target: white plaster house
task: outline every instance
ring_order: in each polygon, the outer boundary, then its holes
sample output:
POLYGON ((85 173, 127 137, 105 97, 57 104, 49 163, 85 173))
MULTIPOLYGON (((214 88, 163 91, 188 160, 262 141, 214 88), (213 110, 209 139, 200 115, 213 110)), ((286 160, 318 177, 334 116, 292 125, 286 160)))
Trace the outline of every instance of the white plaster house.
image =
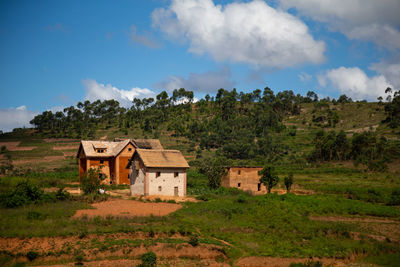
POLYGON ((136 149, 132 157, 127 166, 130 170, 130 183, 131 195, 148 195, 171 196, 186 196, 186 170, 190 167, 180 151, 176 150, 156 150, 136 149))

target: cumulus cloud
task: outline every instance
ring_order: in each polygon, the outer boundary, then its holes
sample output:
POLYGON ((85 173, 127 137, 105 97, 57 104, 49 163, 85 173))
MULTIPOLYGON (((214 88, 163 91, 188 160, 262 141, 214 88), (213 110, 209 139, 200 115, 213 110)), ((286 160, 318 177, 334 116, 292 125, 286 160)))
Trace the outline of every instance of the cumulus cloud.
POLYGON ((219 88, 230 89, 234 88, 235 82, 230 80, 231 78, 231 73, 229 67, 224 67, 217 71, 209 71, 201 74, 195 73, 190 73, 189 77, 185 78, 180 76, 169 76, 167 80, 155 84, 155 88, 164 89, 171 92, 175 89, 185 88, 186 90, 190 90, 198 92, 216 92, 219 88))
POLYGON ((119 102, 121 106, 128 107, 132 107, 132 100, 135 98, 142 98, 155 97, 156 93, 150 90, 151 89, 134 87, 129 90, 119 89, 115 87, 110 84, 105 85, 97 82, 97 81, 91 79, 82 80, 85 87, 86 93, 85 100, 93 101, 100 100, 109 100, 113 99, 119 102))
POLYGON ((314 20, 327 23, 331 30, 343 32, 348 38, 371 41, 380 46, 394 50, 400 48, 400 34, 398 27, 400 24, 400 16, 398 15, 400 8, 400 1, 396 0, 323 0, 280 0, 281 7, 286 9, 295 8, 300 14, 310 17, 314 20))
POLYGON ((338 89, 341 93, 346 95, 356 100, 362 100, 364 99, 372 101, 376 101, 377 97, 381 96, 385 96, 384 90, 385 91, 387 87, 393 87, 386 79, 383 75, 379 75, 368 77, 366 73, 362 70, 357 67, 349 68, 343 67, 339 67, 339 68, 326 71, 326 73, 318 76, 318 81, 321 86, 325 87, 329 87, 334 89, 338 89))
POLYGON ((395 57, 390 60, 377 63, 371 65, 370 69, 371 69, 380 73, 393 85, 395 90, 400 90, 400 56, 396 57, 398 58, 395 57))
POLYGON ((32 125, 28 122, 34 118, 34 116, 38 115, 38 112, 34 112, 29 110, 27 110, 26 106, 19 106, 21 107, 5 109, 0 109, 0 129, 4 132, 9 132, 16 128, 28 127, 32 127, 32 125))
POLYGON ((216 5, 210 0, 173 0, 169 8, 159 8, 153 11, 152 16, 153 26, 158 28, 170 38, 176 40, 185 40, 189 42, 189 51, 198 55, 208 54, 218 61, 227 61, 245 63, 258 67, 281 68, 308 62, 317 63, 324 61, 325 42, 314 40, 307 27, 301 20, 284 11, 272 8, 263 1, 255 1, 244 3, 235 2, 224 6, 216 5))
POLYGON ((161 46, 160 44, 155 41, 153 36, 149 33, 139 34, 137 33, 137 29, 135 25, 131 25, 131 28, 129 34, 130 39, 132 43, 137 43, 146 47, 153 49, 160 48, 161 46))

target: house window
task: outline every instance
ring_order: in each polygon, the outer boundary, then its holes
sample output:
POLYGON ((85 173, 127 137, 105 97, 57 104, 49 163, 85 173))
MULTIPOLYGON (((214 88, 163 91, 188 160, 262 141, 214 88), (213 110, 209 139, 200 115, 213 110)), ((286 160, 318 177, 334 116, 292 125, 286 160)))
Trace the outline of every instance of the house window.
POLYGON ((241 170, 238 170, 238 175, 241 175, 241 170))
POLYGON ((100 164, 104 164, 104 160, 100 160, 100 164))
POLYGON ((132 152, 132 148, 128 148, 129 153, 131 150, 132 152))
POLYGON ((162 172, 156 172, 156 178, 159 177, 160 177, 161 173, 162 172))
POLYGON ((179 173, 178 172, 174 172, 174 177, 178 177, 179 175, 179 173))
POLYGON ((97 152, 100 153, 104 153, 106 151, 103 149, 98 149, 97 152))
POLYGON ((163 191, 162 190, 162 186, 159 186, 158 189, 159 192, 163 191))
POLYGON ((258 191, 261 191, 261 183, 258 183, 258 191))
POLYGON ((241 183, 238 183, 238 187, 240 188, 241 187, 241 183))

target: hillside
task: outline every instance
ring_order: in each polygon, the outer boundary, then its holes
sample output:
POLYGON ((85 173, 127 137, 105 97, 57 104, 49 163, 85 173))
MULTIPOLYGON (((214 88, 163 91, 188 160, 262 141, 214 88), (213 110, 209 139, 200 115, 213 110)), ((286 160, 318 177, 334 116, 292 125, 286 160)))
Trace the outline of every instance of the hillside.
MULTIPOLYGON (((278 263, 288 267, 291 263, 304 263, 312 258, 314 266, 337 264, 355 266, 398 266, 400 258, 400 134, 398 127, 392 127, 387 120, 389 103, 378 103, 318 100, 294 95, 289 92, 275 95, 266 89, 263 98, 256 90, 252 96, 222 90, 216 99, 201 100, 196 103, 171 104, 166 95, 162 96, 151 106, 138 100, 132 109, 119 109, 115 103, 86 103, 86 110, 69 108, 70 117, 47 113, 35 118, 36 129, 17 129, 13 132, 0 135, 2 174, 0 178, 0 199, 2 204, 0 222, 0 263, 7 266, 22 261, 29 264, 43 265, 75 263, 137 265, 144 252, 155 252, 161 265, 201 266, 206 265, 260 266, 278 263), (181 150, 191 166, 187 175, 187 193, 192 201, 181 203, 178 210, 166 216, 130 217, 125 213, 118 216, 76 218, 77 210, 87 209, 97 197, 67 193, 78 192, 78 165, 75 157, 80 139, 112 140, 116 138, 159 138, 164 148, 181 150), (277 175, 280 179, 272 194, 254 196, 240 190, 210 187, 202 168, 217 165, 265 165, 274 167, 277 175), (292 193, 286 194, 284 179, 291 172, 294 177, 292 193), (109 105, 102 113, 96 113, 96 107, 109 105), (33 192, 38 197, 34 200, 25 200, 33 192), (29 244, 23 249, 12 249, 23 243, 29 244), (36 255, 32 262, 27 260, 29 253, 36 255), (50 242, 56 245, 45 249, 45 244, 50 242), (110 115, 105 111, 114 105, 110 115)), ((106 190, 113 196, 104 205, 113 205, 114 198, 123 198, 129 202, 157 205, 166 200, 141 198, 131 200, 127 186, 107 186, 106 190)))

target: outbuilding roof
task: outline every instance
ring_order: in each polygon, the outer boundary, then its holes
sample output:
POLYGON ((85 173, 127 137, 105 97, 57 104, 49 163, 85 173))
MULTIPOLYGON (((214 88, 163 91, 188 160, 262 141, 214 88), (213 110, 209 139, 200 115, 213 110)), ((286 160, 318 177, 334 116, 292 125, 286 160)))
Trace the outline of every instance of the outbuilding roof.
POLYGON ((190 168, 187 162, 180 151, 176 150, 157 150, 137 149, 134 154, 132 158, 137 154, 143 162, 145 167, 162 168, 190 168))
POLYGON ((149 149, 162 150, 163 148, 159 140, 157 139, 135 139, 133 140, 136 145, 137 148, 144 149, 149 149))

